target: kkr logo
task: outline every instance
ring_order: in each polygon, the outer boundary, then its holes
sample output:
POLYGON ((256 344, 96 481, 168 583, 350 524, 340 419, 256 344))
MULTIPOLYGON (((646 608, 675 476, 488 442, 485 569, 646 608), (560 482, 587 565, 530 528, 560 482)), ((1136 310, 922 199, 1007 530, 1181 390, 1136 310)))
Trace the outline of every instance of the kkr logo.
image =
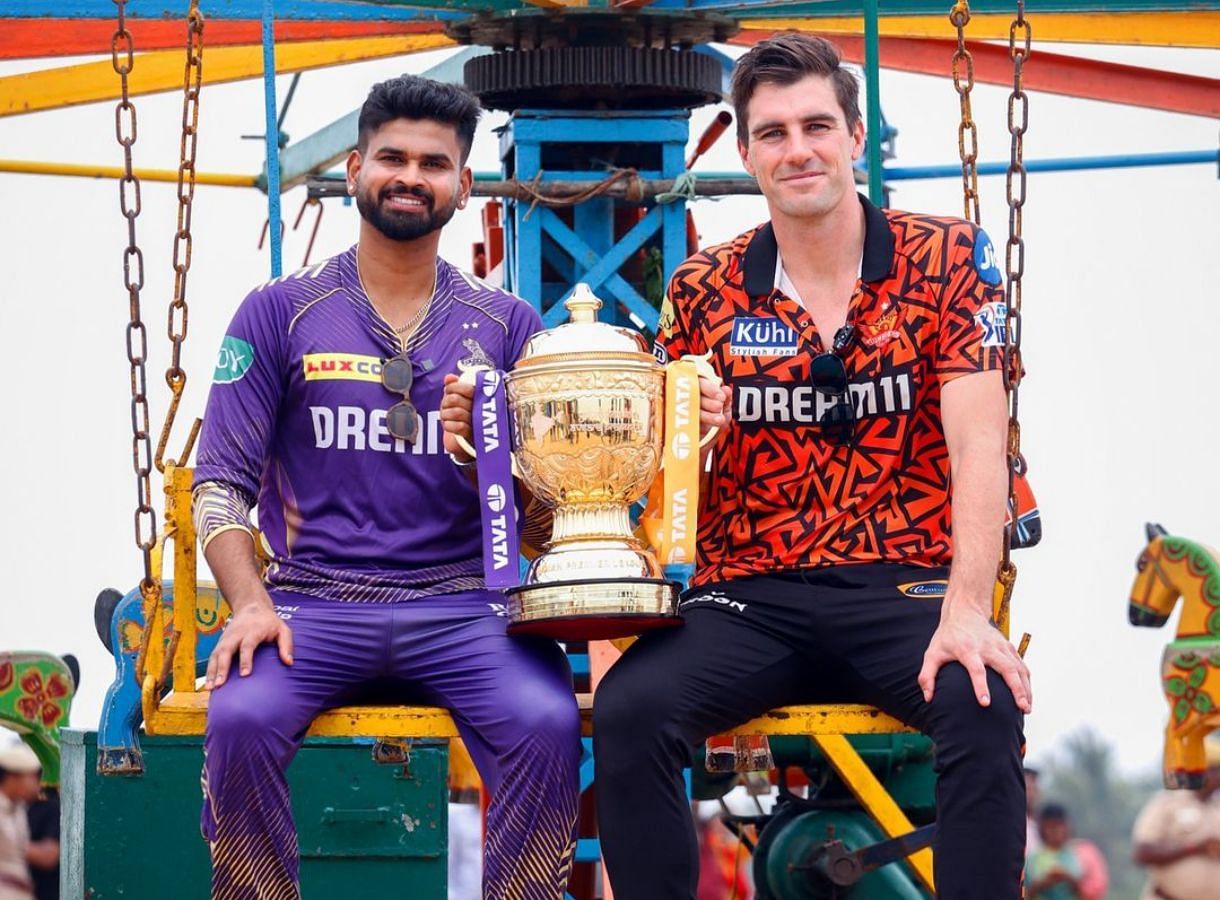
POLYGON ((355 354, 337 353, 313 353, 304 355, 302 359, 305 381, 324 380, 353 380, 379 383, 381 379, 382 361, 379 357, 355 354))

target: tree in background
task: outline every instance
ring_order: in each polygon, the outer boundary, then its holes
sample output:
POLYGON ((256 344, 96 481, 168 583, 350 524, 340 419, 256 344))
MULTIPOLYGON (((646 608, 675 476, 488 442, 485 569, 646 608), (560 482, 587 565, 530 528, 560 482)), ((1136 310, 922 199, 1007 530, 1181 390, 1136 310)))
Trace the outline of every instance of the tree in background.
POLYGON ((1088 728, 1069 734, 1041 768, 1042 800, 1063 804, 1071 815, 1076 836, 1090 839, 1100 848, 1110 868, 1111 884, 1109 900, 1138 900, 1146 875, 1131 860, 1131 830, 1139 811, 1160 785, 1160 770, 1132 777, 1115 771, 1112 744, 1088 728))

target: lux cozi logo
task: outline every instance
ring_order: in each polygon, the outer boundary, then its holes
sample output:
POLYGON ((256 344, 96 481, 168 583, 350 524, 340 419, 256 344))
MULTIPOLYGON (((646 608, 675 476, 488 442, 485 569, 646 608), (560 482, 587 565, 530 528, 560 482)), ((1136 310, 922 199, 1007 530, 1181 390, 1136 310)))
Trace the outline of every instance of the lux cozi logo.
POLYGON ((352 380, 374 382, 381 382, 382 361, 379 357, 366 355, 338 353, 311 353, 303 355, 302 360, 305 381, 324 380, 352 380))

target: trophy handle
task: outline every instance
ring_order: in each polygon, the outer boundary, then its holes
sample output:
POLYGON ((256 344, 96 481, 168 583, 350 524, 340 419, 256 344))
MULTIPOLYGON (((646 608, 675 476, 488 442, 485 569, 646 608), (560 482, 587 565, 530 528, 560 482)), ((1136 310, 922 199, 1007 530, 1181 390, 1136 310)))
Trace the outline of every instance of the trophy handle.
MULTIPOLYGON (((459 379, 459 383, 467 384, 473 386, 476 382, 476 376, 479 371, 487 369, 486 366, 478 365, 463 369, 459 379)), ((477 452, 472 444, 460 435, 454 435, 456 441, 463 451, 473 458, 477 457, 477 452)))
MULTIPOLYGON (((711 381, 718 387, 723 386, 723 380, 715 370, 710 361, 711 351, 701 355, 693 354, 681 357, 680 361, 686 361, 694 364, 697 375, 702 378, 706 378, 711 381)), ((714 441, 720 430, 720 426, 713 426, 699 442, 700 449, 714 441)))
MULTIPOLYGON (((479 371, 488 369, 491 367, 478 365, 463 369, 459 379, 460 383, 472 385, 476 384, 476 376, 479 371)), ((454 438, 460 448, 473 459, 478 455, 474 446, 462 436, 454 434, 454 438)), ((512 473, 515 478, 522 478, 522 473, 518 464, 516 454, 512 454, 512 473)))

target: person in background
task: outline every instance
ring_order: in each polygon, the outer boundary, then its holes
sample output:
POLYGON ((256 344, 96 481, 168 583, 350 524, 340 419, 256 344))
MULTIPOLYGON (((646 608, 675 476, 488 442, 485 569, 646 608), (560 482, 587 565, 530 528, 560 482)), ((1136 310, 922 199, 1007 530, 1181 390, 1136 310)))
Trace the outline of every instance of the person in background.
POLYGON ((1108 868, 1098 848, 1090 841, 1072 837, 1071 823, 1067 811, 1061 804, 1047 803, 1041 810, 1037 819, 1040 847, 1028 855, 1026 867, 1026 897, 1050 900, 1100 900, 1105 897, 1109 881, 1108 868))
POLYGON ((1168 790, 1157 793, 1143 809, 1133 828, 1133 858, 1136 863, 1148 869, 1149 880, 1140 900, 1210 900, 1220 895, 1220 740, 1212 738, 1206 742, 1207 770, 1203 786, 1197 790, 1168 790))
POLYGON ((26 859, 31 846, 25 806, 39 796, 41 766, 35 754, 25 744, 17 743, 0 748, 0 900, 34 900, 34 886, 26 859))
POLYGON ((41 796, 28 804, 27 815, 30 843, 27 853, 27 860, 34 885, 35 900, 60 900, 60 827, 61 809, 58 788, 45 787, 41 796))
POLYGON ((1036 811, 1041 801, 1040 787, 1038 781, 1040 772, 1036 769, 1026 766, 1024 770, 1024 775, 1026 794, 1026 856, 1041 847, 1039 838, 1036 811))
POLYGON ((699 844, 699 876, 695 900, 751 900, 755 895, 751 880, 751 856, 745 846, 720 817, 720 805, 709 801, 695 804, 694 814, 699 844))

